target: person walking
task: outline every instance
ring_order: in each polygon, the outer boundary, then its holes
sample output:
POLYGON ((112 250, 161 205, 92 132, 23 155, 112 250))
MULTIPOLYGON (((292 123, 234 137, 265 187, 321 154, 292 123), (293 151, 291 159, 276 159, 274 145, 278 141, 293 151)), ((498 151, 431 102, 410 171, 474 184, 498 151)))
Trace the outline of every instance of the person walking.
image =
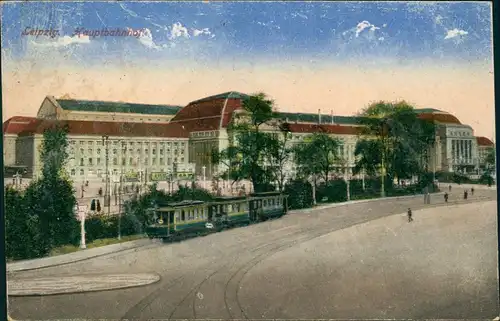
POLYGON ((475 195, 474 194, 474 188, 471 188, 471 196, 475 195))
POLYGON ((444 197, 445 203, 448 203, 448 200, 449 196, 447 192, 445 192, 444 197))
POLYGON ((464 200, 467 200, 468 195, 468 191, 466 189, 464 192, 464 200))
POLYGON ((449 190, 451 193, 452 188, 451 184, 450 186, 449 184, 449 190))
POLYGON ((408 208, 408 213, 407 211, 408 218, 408 222, 412 222, 413 220, 412 216, 412 212, 411 208, 408 208))

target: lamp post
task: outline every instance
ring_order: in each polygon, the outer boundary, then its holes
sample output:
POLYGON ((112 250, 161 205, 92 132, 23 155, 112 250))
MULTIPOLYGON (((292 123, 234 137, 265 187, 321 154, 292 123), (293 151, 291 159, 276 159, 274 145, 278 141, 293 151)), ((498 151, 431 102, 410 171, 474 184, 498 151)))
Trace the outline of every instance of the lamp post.
POLYGON ((76 213, 79 215, 80 219, 81 235, 80 246, 81 249, 86 249, 85 232, 85 218, 86 206, 79 206, 78 201, 75 205, 74 209, 75 213, 76 213))
POLYGON ((108 183, 109 185, 109 136, 107 135, 103 135, 102 137, 102 141, 105 146, 105 167, 106 175, 104 203, 105 204, 103 205, 108 207, 108 215, 110 215, 110 194, 108 183))
POLYGON ((204 166, 202 167, 203 175, 203 188, 206 189, 206 166, 204 166))
POLYGON ((350 170, 348 166, 347 167, 346 165, 345 170, 344 178, 346 182, 346 191, 347 201, 350 201, 350 170))

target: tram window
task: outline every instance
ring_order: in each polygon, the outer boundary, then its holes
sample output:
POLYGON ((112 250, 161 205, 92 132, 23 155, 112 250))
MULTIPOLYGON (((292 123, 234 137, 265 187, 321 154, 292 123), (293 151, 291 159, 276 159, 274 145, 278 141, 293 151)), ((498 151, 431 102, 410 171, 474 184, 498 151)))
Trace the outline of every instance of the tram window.
POLYGON ((231 205, 226 206, 228 207, 228 210, 226 210, 230 213, 232 213, 233 209, 233 206, 231 205))
POLYGON ((194 210, 195 214, 195 218, 198 219, 199 219, 199 215, 200 217, 198 210, 199 209, 196 209, 194 210))
POLYGON ((186 211, 182 210, 181 215, 181 221, 185 221, 185 212, 186 211))
POLYGON ((267 200, 264 200, 263 203, 263 207, 267 207, 267 200))

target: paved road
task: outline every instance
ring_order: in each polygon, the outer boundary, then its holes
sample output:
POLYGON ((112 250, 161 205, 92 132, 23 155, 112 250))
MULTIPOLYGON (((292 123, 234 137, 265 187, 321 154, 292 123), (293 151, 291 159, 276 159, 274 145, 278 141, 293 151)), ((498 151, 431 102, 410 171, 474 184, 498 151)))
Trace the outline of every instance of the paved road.
MULTIPOLYGON (((365 318, 369 317, 388 318, 492 318, 498 315, 497 300, 497 247, 495 206, 483 202, 465 210, 450 204, 429 213, 420 209, 424 208, 422 197, 411 199, 354 204, 316 212, 291 214, 281 219, 174 244, 167 244, 137 249, 64 266, 11 274, 8 278, 19 280, 39 277, 131 273, 156 273, 162 276, 160 282, 144 287, 102 292, 36 297, 10 297, 11 316, 17 319, 103 318, 108 319, 193 319, 292 318, 365 318), (413 234, 403 216, 390 217, 390 215, 403 213, 410 206, 415 214, 414 228, 422 233, 405 238, 401 225, 413 234), (372 221, 377 226, 393 226, 399 236, 388 240, 387 233, 368 228, 372 221), (481 286, 460 282, 458 277, 481 278, 481 286), (366 238, 340 238, 335 241, 336 235, 355 235, 366 234, 366 238), (425 269, 433 278, 422 279, 421 274, 413 273, 425 269), (481 259, 475 266, 470 256, 477 259, 479 254, 481 259), (401 258, 413 255, 417 259, 409 261, 401 258), (325 264, 325 257, 329 259, 336 264, 325 264), (440 222, 431 230, 433 220, 440 222), (458 212, 457 219, 448 219, 458 212), (421 249, 432 257, 420 254, 421 249), (461 251, 451 251, 459 246, 461 251), (425 217, 427 224, 420 222, 425 217), (475 216, 477 220, 466 220, 475 216)), ((476 191, 467 204, 485 198, 496 199, 496 191, 476 191)), ((463 195, 456 190, 450 195, 453 203, 463 195)), ((443 199, 432 199, 443 205, 443 199)))

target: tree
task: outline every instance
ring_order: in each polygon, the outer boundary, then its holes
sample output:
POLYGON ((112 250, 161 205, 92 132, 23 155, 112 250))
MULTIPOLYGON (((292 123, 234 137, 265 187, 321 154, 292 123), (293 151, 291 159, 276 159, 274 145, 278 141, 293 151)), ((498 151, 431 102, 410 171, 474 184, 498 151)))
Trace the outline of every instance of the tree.
POLYGON ((5 233, 6 257, 13 260, 32 258, 37 256, 35 245, 32 241, 38 237, 32 233, 33 231, 31 224, 30 216, 24 205, 24 199, 21 192, 9 186, 5 190, 5 233))
POLYGON ((238 149, 233 146, 229 146, 228 148, 219 152, 217 150, 213 150, 211 154, 212 158, 211 160, 213 164, 222 164, 227 169, 218 175, 222 179, 226 179, 231 180, 231 188, 234 183, 239 181, 243 179, 242 172, 240 169, 240 159, 238 153, 238 149))
POLYGON ((373 174, 378 170, 381 174, 382 186, 381 195, 385 197, 385 182, 392 182, 393 178, 408 178, 415 174, 419 174, 428 170, 429 156, 429 149, 435 142, 435 123, 420 119, 412 106, 403 101, 395 103, 381 101, 372 104, 363 110, 359 119, 359 123, 362 129, 361 136, 357 143, 355 151, 356 161, 355 173, 363 169, 373 174))
POLYGON ((270 180, 277 182, 279 192, 283 191, 286 177, 286 165, 292 158, 293 149, 290 145, 289 142, 292 137, 291 131, 288 123, 283 123, 279 125, 279 134, 275 135, 270 135, 268 138, 268 142, 265 144, 266 148, 265 154, 267 163, 269 164, 269 172, 271 175, 270 180))
POLYGON ((265 124, 272 127, 271 121, 274 117, 274 102, 263 93, 257 93, 244 99, 242 105, 244 113, 235 117, 228 129, 230 132, 230 147, 221 153, 223 155, 215 157, 218 162, 213 162, 220 164, 225 155, 231 159, 232 165, 230 169, 230 173, 231 177, 241 179, 250 179, 252 183, 255 192, 265 191, 267 187, 270 175, 264 165, 265 157, 265 151, 269 150, 268 145, 271 141, 270 136, 272 134, 263 131, 261 127, 265 124))
POLYGON ((333 171, 335 166, 339 164, 340 158, 338 152, 340 147, 342 146, 342 142, 339 139, 332 137, 326 133, 321 132, 319 133, 314 133, 303 142, 295 147, 295 161, 299 169, 299 175, 308 178, 313 175, 316 178, 321 178, 327 183, 333 171))
POLYGON ((496 152, 494 147, 490 147, 489 149, 488 147, 487 153, 485 159, 485 163, 487 168, 489 169, 493 169, 495 168, 496 160, 496 152))
POLYGON ((44 240, 46 253, 54 247, 69 244, 77 244, 79 237, 79 225, 74 212, 74 208, 76 201, 71 182, 65 176, 64 167, 68 157, 67 150, 68 142, 67 138, 68 128, 64 127, 55 126, 44 131, 43 139, 44 138, 41 149, 42 172, 42 176, 39 181, 35 181, 27 192, 27 201, 30 212, 38 216, 40 234, 44 240))

